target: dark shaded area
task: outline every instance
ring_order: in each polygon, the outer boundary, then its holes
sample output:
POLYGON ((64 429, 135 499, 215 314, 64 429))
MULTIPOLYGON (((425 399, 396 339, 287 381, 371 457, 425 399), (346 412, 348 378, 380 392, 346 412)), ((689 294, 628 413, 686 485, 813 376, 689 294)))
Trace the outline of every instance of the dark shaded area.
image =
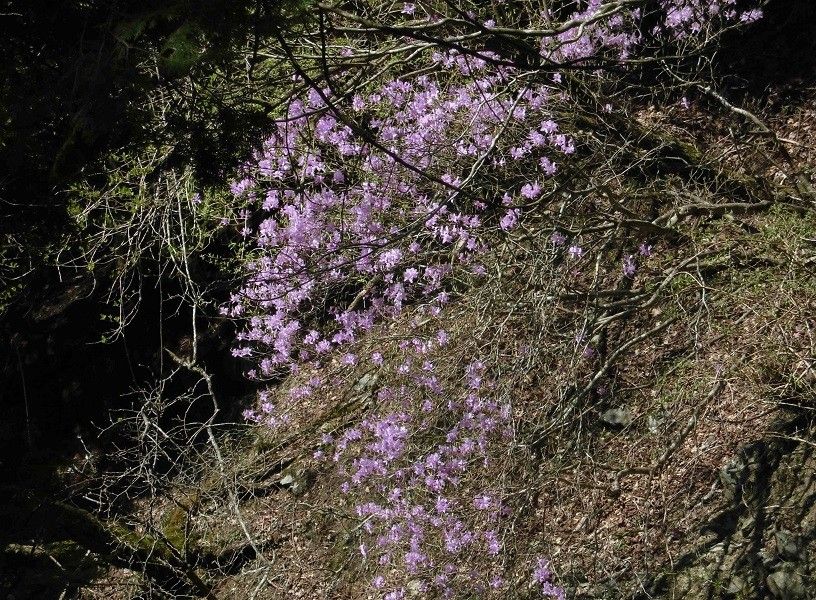
MULTIPOLYGON (((13 588, 17 598, 58 598, 62 592, 94 578, 100 556, 114 544, 104 527, 82 542, 75 531, 61 531, 52 519, 47 532, 27 527, 50 512, 99 509, 66 486, 65 470, 90 452, 99 466, 119 468, 114 455, 133 440, 116 428, 99 435, 121 409, 137 408, 144 399, 132 391, 152 385, 173 366, 165 347, 184 358, 190 354, 190 307, 179 300, 181 283, 163 273, 157 257, 145 252, 139 264, 125 267, 115 260, 90 270, 61 267, 80 253, 89 233, 72 221, 70 187, 78 183, 104 190, 109 181, 102 174, 112 156, 137 157, 149 147, 173 148, 159 168, 191 172, 197 185, 222 184, 270 123, 269 77, 254 72, 259 38, 284 25, 279 12, 291 4, 256 0, 1 0, 0 9, 0 204, 0 431, 0 500, 24 499, 4 506, 3 520, 17 524, 0 534, 0 597, 13 588), (131 269, 142 302, 120 338, 102 344, 119 315, 119 307, 109 302, 111 286, 121 268, 131 269), (55 568, 54 557, 67 568, 55 568), (77 541, 85 549, 77 556, 77 541)), ((235 334, 232 323, 218 318, 214 310, 199 313, 199 363, 212 375, 224 422, 240 420, 241 400, 254 389, 228 351, 235 334)), ((217 304, 233 286, 218 269, 195 257, 190 267, 197 282, 209 290, 208 300, 217 304)), ((203 421, 212 417, 211 401, 174 405, 161 419, 203 421)), ((190 390, 199 376, 184 371, 163 390, 170 397, 190 390)), ((229 232, 221 232, 206 251, 211 258, 229 257, 229 232)), ((159 572, 153 575, 168 582, 177 576, 159 572)), ((135 492, 122 495, 122 503, 133 502, 135 492)), ((105 564, 123 564, 127 561, 107 558, 105 564)))
MULTIPOLYGON (((106 150, 143 143, 156 132, 145 130, 147 95, 157 89, 182 85, 179 79, 192 74, 204 83, 216 67, 226 64, 254 37, 262 3, 220 0, 197 3, 188 1, 92 0, 85 2, 41 0, 24 1, 6 0, 0 10, 0 50, 5 58, 0 68, 0 112, 4 125, 0 138, 0 162, 6 171, 0 179, 1 215, 40 217, 43 208, 61 210, 61 198, 53 193, 106 150), (154 65, 153 71, 138 66, 154 65)), ((232 102, 235 98, 208 97, 219 90, 200 88, 197 97, 167 115, 166 138, 178 143, 177 160, 183 164, 190 160, 199 172, 217 177, 233 167, 235 153, 248 150, 251 137, 266 116, 258 107, 232 102), (218 106, 205 106, 205 102, 215 102, 218 106)))
POLYGON ((104 188, 110 157, 123 154, 132 159, 149 148, 173 148, 162 169, 190 169, 200 184, 223 182, 270 124, 267 82, 251 71, 253 61, 245 56, 262 34, 282 25, 276 13, 284 5, 263 0, 168 0, 87 0, 7 0, 0 2, 0 132, 0 317, 21 287, 38 290, 62 280, 52 267, 56 261, 66 264, 78 254, 85 234, 69 216, 71 200, 67 191, 78 182, 104 188))
MULTIPOLYGON (((10 343, 0 348, 0 403, 4 410, 4 419, 0 427, 0 475, 14 470, 22 449, 58 460, 60 455, 81 450, 77 436, 93 440, 96 436, 96 428, 110 422, 110 411, 128 407, 139 399, 129 393, 160 377, 162 360, 166 374, 172 365, 168 356, 161 357, 162 345, 178 352, 188 341, 190 325, 188 310, 172 316, 178 306, 165 300, 160 314, 158 290, 148 284, 144 286, 141 308, 120 339, 105 343, 101 341, 111 324, 101 317, 116 310, 93 293, 91 277, 87 275, 61 288, 55 285, 46 286, 45 291, 54 296, 28 311, 14 311, 0 327, 3 336, 10 343)), ((229 355, 230 340, 234 338, 233 326, 225 321, 205 329, 199 348, 202 362, 214 373, 219 390, 227 397, 239 396, 248 390, 248 382, 229 355)), ((225 413, 224 418, 235 417, 225 413)))
MULTIPOLYGON (((84 549, 99 557, 99 563, 142 570, 146 575, 158 583, 175 598, 209 597, 210 587, 192 567, 187 566, 164 541, 114 522, 107 524, 89 512, 63 502, 44 500, 31 493, 5 489, 5 497, 0 503, 0 517, 14 524, 0 537, 0 541, 8 550, 7 542, 16 535, 36 539, 42 545, 57 544, 66 540, 72 541, 62 554, 66 554, 70 547, 73 551, 84 549), (20 515, 27 515, 21 520, 20 515)), ((7 561, 9 552, 0 555, 0 566, 7 561)), ((43 598, 51 594, 50 590, 42 588, 43 598)), ((66 581, 59 583, 65 589, 66 581)), ((53 556, 54 550, 45 556, 53 556)), ((0 588, 5 587, 0 579, 0 588)), ((70 590, 70 577, 67 585, 70 590)), ((22 587, 13 585, 12 589, 22 587)))
POLYGON ((681 597, 720 599, 808 598, 816 588, 816 578, 809 561, 816 539, 816 531, 813 527, 813 509, 816 498, 813 487, 813 447, 806 441, 812 436, 814 423, 811 415, 804 413, 778 425, 776 437, 770 441, 759 441, 743 447, 740 452, 719 474, 720 502, 712 518, 700 531, 701 543, 688 539, 690 549, 674 561, 671 571, 656 577, 635 596, 639 599, 681 597), (781 584, 790 588, 781 594, 772 588, 781 584), (805 596, 800 596, 794 589, 804 590, 805 596))
POLYGON ((809 0, 771 0, 764 9, 764 18, 751 25, 747 32, 727 37, 718 55, 718 67, 729 89, 756 97, 766 97, 771 88, 783 92, 774 102, 780 106, 795 99, 796 87, 800 90, 816 81, 816 4, 809 0))
MULTIPOLYGON (((0 328, 0 333, 11 342, 0 347, 0 402, 5 414, 0 429, 0 520, 14 526, 0 527, 0 595, 13 592, 16 598, 58 598, 62 592, 86 585, 111 565, 127 567, 135 561, 135 568, 178 597, 205 596, 168 549, 151 564, 153 546, 122 548, 117 539, 129 536, 141 543, 141 537, 125 529, 108 529, 112 524, 93 515, 99 507, 82 494, 88 483, 78 472, 72 476, 68 466, 82 463, 88 452, 100 473, 117 472, 133 466, 115 452, 133 443, 130 430, 118 426, 106 430, 120 411, 135 408, 144 399, 133 390, 154 384, 161 372, 162 346, 185 357, 189 352, 190 312, 165 299, 162 311, 165 317, 160 338, 159 294, 155 285, 144 285, 143 305, 121 339, 106 344, 99 341, 109 324, 98 317, 111 309, 94 292, 89 274, 60 286, 46 286, 35 307, 14 313, 0 328), (77 478, 75 491, 68 485, 77 478), (65 568, 54 568, 56 559, 65 568)), ((226 423, 240 419, 243 398, 254 389, 228 351, 235 332, 228 321, 206 323, 200 322, 199 362, 211 373, 223 411, 218 418, 226 423)), ((212 403, 205 396, 199 403, 178 402, 157 423, 168 431, 180 417, 192 423, 205 421, 212 416, 212 403)), ((125 514, 139 495, 140 483, 130 478, 121 481, 111 478, 113 487, 106 491, 118 500, 108 508, 125 514)), ((171 398, 186 391, 198 381, 197 375, 183 371, 163 391, 171 398)), ((177 456, 167 456, 152 468, 171 477, 177 456)), ((174 367, 165 353, 164 374, 174 367)), ((245 549, 236 550, 235 562, 244 558, 245 549)), ((203 431, 196 443, 206 443, 203 431)), ((201 384, 195 391, 205 393, 201 384)))
MULTIPOLYGON (((184 309, 173 318, 179 307, 169 302, 160 314, 156 264, 138 264, 142 306, 123 338, 110 345, 99 343, 119 309, 106 303, 114 273, 97 268, 93 273, 54 267, 76 257, 86 236, 69 217, 68 187, 80 180, 93 183, 107 156, 123 148, 134 156, 147 144, 165 144, 174 148, 164 169, 191 168, 198 183, 223 181, 269 123, 268 107, 256 99, 260 85, 243 72, 234 73, 241 85, 224 85, 223 73, 233 73, 235 64, 264 32, 283 24, 274 16, 283 4, 259 0, 84 0, 5 0, 0 3, 0 140, 0 340, 0 405, 5 417, 0 426, 0 472, 13 467, 23 450, 50 456, 76 451, 76 433, 105 418, 108 411, 133 400, 121 396, 158 373, 160 320, 164 314, 164 342, 171 347, 189 332, 189 313, 184 309), (158 94, 174 98, 158 127, 150 99, 158 94)), ((221 361, 232 334, 231 326, 204 319, 200 325, 211 332, 204 345, 221 361)), ((213 365, 217 382, 226 379, 241 392, 243 379, 238 365, 213 365)), ((195 275, 222 294, 230 284, 213 280, 220 274, 201 267, 195 275)), ((224 255, 229 241, 220 237, 212 253, 224 255)), ((172 281, 162 281, 165 299, 177 291, 172 281)))

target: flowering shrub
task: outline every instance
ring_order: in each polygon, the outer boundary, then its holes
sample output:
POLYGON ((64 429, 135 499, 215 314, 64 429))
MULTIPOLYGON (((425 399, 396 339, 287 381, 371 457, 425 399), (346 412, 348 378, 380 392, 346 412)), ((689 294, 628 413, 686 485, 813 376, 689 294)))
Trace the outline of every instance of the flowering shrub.
MULTIPOLYGON (((298 76, 308 91, 289 100, 285 115, 233 185, 233 194, 256 205, 257 211, 245 214, 244 233, 257 239, 258 253, 248 265, 246 281, 224 312, 248 321, 233 354, 255 359, 254 378, 274 378, 308 363, 316 370, 330 353, 345 351, 340 361, 349 366, 365 363, 379 371, 384 384, 377 392, 376 409, 336 439, 327 437, 319 454, 335 463, 343 480, 341 490, 354 505, 364 535, 358 549, 374 589, 390 600, 416 593, 446 597, 507 595, 504 529, 513 508, 488 473, 513 431, 512 405, 496 400, 490 366, 474 355, 453 373, 439 374, 434 357, 453 354, 445 331, 403 342, 397 356, 359 356, 348 349, 382 321, 395 318, 410 304, 417 304, 429 319, 440 315, 456 286, 485 276, 481 260, 499 239, 522 226, 526 216, 553 197, 582 145, 564 115, 574 100, 559 72, 548 76, 513 65, 499 54, 480 48, 415 52, 413 71, 339 95, 335 86, 318 86, 303 72, 298 76)), ((590 0, 568 15, 544 14, 529 34, 541 38, 537 50, 547 64, 572 65, 604 60, 625 61, 645 47, 647 37, 673 43, 686 42, 705 32, 760 18, 756 9, 738 10, 735 1, 672 0, 659 3, 660 12, 644 15, 643 2, 590 0)), ((578 234, 551 228, 551 244, 565 260, 580 265, 589 251, 578 234)), ((407 3, 386 15, 409 25, 439 20, 428 5, 407 3)), ((548 562, 542 558, 530 566, 531 580, 544 596, 563 598, 564 591, 553 584, 548 562)), ((502 26, 501 19, 467 13, 455 25, 509 36, 519 30, 502 26)), ((246 416, 271 425, 286 419, 287 405, 276 405, 267 391, 260 406, 246 416)), ((637 251, 622 255, 622 277, 631 281, 653 247, 644 241, 637 251)), ((319 377, 290 391, 288 403, 317 392, 325 383, 319 377)), ((351 46, 337 53, 349 60, 365 51, 351 46)), ((595 350, 586 344, 584 357, 594 357, 595 350)))
POLYGON ((372 586, 377 589, 390 590, 394 598, 403 595, 406 575, 416 588, 428 593, 432 589, 447 598, 468 591, 483 594, 506 589, 502 574, 502 528, 510 514, 499 489, 483 477, 511 436, 510 406, 491 399, 485 364, 476 359, 465 366, 459 385, 450 385, 450 376, 439 375, 432 356, 444 353, 445 331, 430 339, 417 338, 404 342, 394 364, 383 365, 380 375, 388 384, 377 391, 378 410, 334 441, 333 461, 339 464, 345 480, 340 490, 361 501, 354 507, 366 534, 358 550, 374 571, 372 586))
POLYGON ((438 77, 423 75, 413 80, 392 80, 366 96, 354 96, 351 110, 367 117, 378 138, 373 142, 362 139, 331 110, 329 92, 313 89, 306 100, 292 99, 287 115, 233 188, 235 195, 255 198, 264 213, 256 229, 261 255, 248 265, 251 274, 242 292, 234 297, 229 313, 234 317, 258 308, 234 355, 247 356, 254 350, 259 356, 259 377, 269 377, 296 360, 307 361, 354 340, 383 317, 394 317, 412 297, 432 300, 431 313, 447 301, 442 282, 455 266, 468 266, 478 273, 477 256, 486 248, 482 233, 492 220, 506 231, 515 228, 521 211, 515 204, 541 196, 543 182, 557 172, 555 157, 574 153, 574 145, 543 108, 550 89, 546 84, 514 90, 511 68, 488 69, 485 60, 450 53, 434 55, 433 60, 455 80, 443 86, 438 77), (496 196, 480 184, 509 160, 520 160, 528 155, 540 163, 535 181, 524 183, 515 194, 507 192, 496 196), (541 120, 537 126, 520 127, 534 112, 541 120))

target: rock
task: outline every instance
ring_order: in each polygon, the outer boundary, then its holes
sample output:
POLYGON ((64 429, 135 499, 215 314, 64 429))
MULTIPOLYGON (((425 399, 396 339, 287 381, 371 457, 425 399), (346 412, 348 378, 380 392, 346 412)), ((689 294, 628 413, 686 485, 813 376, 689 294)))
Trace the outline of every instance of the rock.
POLYGON ((609 409, 603 412, 600 417, 602 422, 607 425, 614 428, 623 428, 628 426, 633 422, 633 417, 628 408, 624 407, 609 409))
POLYGON ((761 563, 766 569, 770 569, 772 566, 778 562, 775 553, 771 551, 766 549, 762 549, 756 554, 761 563))
POLYGON ((652 598, 663 600, 681 599, 692 600, 712 599, 723 600, 816 600, 816 567, 809 550, 816 522, 813 475, 816 471, 816 458, 809 444, 762 440, 744 447, 719 473, 722 495, 700 518, 705 521, 700 534, 689 536, 686 554, 676 562, 687 561, 684 566, 654 578, 648 589, 652 598), (793 520, 788 520, 793 513, 799 515, 793 520))
POLYGON ((733 499, 736 495, 737 490, 743 480, 747 466, 744 460, 740 457, 736 457, 727 465, 720 470, 719 474, 719 478, 723 488, 726 499, 733 499))
POLYGON ((746 536, 750 535, 750 534, 754 529, 756 525, 756 519, 752 516, 746 516, 740 523, 740 531, 746 536))
POLYGON ((780 570, 773 573, 767 577, 766 582, 770 591, 774 598, 781 600, 806 600, 806 592, 802 577, 797 573, 784 570, 780 570))
POLYGON ((379 375, 371 373, 366 373, 354 384, 353 388, 354 392, 358 393, 362 393, 367 391, 374 387, 378 381, 379 375))
POLYGON ((794 560, 798 559, 801 551, 801 540, 796 534, 784 529, 780 529, 774 532, 777 553, 782 560, 794 560))
POLYGON ((741 576, 737 575, 731 579, 727 588, 726 593, 730 596, 738 597, 746 595, 749 590, 749 587, 746 581, 741 576))
POLYGON ((407 592, 409 597, 413 598, 418 597, 426 597, 425 594, 427 587, 422 581, 417 579, 409 580, 406 586, 407 592))
POLYGON ((306 493, 314 482, 315 474, 312 470, 301 468, 293 469, 282 472, 282 478, 278 480, 278 485, 286 489, 295 496, 300 496, 306 493))

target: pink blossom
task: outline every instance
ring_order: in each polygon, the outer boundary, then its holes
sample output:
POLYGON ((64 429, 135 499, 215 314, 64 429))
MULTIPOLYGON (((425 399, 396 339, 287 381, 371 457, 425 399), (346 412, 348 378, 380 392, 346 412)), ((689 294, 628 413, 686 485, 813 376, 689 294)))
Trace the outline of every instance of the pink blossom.
POLYGON ((538 197, 541 193, 541 185, 536 181, 534 182, 523 185, 520 192, 523 197, 532 200, 538 197))
POLYGON ((519 209, 509 209, 505 214, 500 221, 500 226, 503 231, 508 231, 516 227, 520 213, 519 209))

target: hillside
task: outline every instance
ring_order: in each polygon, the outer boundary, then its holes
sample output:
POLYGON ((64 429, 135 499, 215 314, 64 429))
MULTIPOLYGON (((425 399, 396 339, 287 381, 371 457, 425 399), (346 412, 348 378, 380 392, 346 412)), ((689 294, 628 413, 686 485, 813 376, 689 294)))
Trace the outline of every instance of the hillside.
POLYGON ((816 599, 816 251, 814 9, 808 2, 663 1, 440 3, 176 2, 160 5, 99 1, 76 5, 9 2, 0 20, 19 24, 2 43, 10 58, 0 111, 9 125, 0 147, 9 169, 0 180, 3 204, 0 251, 0 372, 5 419, 0 428, 0 596, 11 598, 403 599, 407 598, 816 599))

